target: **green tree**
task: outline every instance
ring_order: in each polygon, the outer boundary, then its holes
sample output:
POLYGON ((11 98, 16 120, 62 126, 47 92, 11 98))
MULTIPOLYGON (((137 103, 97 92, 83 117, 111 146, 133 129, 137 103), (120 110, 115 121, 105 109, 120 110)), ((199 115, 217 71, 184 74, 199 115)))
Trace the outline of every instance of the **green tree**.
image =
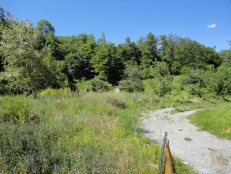
POLYGON ((43 55, 35 49, 36 37, 39 35, 33 30, 31 21, 24 21, 20 23, 11 23, 10 27, 5 30, 2 38, 1 47, 1 51, 4 57, 4 72, 1 72, 1 79, 6 80, 9 88, 14 92, 22 92, 26 91, 35 94, 41 89, 47 86, 52 83, 54 79, 52 75, 46 65, 42 62, 43 55))
POLYGON ((222 50, 219 54, 222 60, 222 64, 230 64, 231 66, 231 49, 227 49, 229 50, 222 50))
POLYGON ((167 63, 170 68, 171 72, 177 72, 178 66, 176 65, 180 63, 177 62, 174 62, 174 50, 177 43, 177 41, 179 37, 174 35, 168 35, 170 36, 163 35, 161 36, 160 37, 160 59, 165 62, 167 63))
POLYGON ((216 68, 217 67, 221 64, 221 60, 218 54, 213 49, 200 44, 198 42, 190 40, 191 39, 185 39, 181 38, 177 44, 174 50, 174 62, 178 62, 179 63, 174 63, 172 70, 177 70, 178 67, 178 72, 174 72, 172 73, 177 74, 183 70, 187 68, 194 69, 204 69, 206 70, 208 65, 212 65, 216 68))
POLYGON ((216 75, 217 84, 216 89, 215 88, 217 94, 223 96, 224 99, 227 95, 231 95, 231 67, 228 65, 223 65, 219 67, 216 75))
POLYGON ((141 38, 138 42, 139 49, 141 50, 142 54, 141 64, 143 68, 147 67, 151 65, 156 61, 158 61, 157 43, 157 39, 153 33, 149 33, 146 38, 145 40, 141 38))
POLYGON ((42 19, 44 20, 40 20, 37 24, 37 28, 36 26, 37 29, 42 35, 47 36, 50 34, 54 34, 53 35, 55 34, 55 29, 49 21, 42 19))
POLYGON ((145 79, 150 77, 150 70, 151 70, 150 66, 154 65, 155 61, 158 61, 159 59, 157 48, 157 39, 153 33, 149 33, 146 38, 146 39, 143 38, 139 39, 138 44, 139 49, 140 49, 142 54, 141 61, 141 66, 143 73, 143 78, 145 78, 145 79))
POLYGON ((74 90, 77 82, 83 79, 88 80, 94 77, 95 74, 91 65, 91 60, 93 55, 94 55, 97 44, 96 44, 94 36, 90 34, 91 35, 84 34, 80 34, 80 35, 69 37, 58 37, 58 51, 59 55, 56 54, 58 58, 55 58, 60 60, 64 59, 65 63, 65 67, 64 72, 67 76, 68 80, 68 84, 71 89, 74 90))
POLYGON ((93 68, 93 72, 97 74, 98 74, 99 78, 110 83, 115 84, 122 78, 123 68, 123 64, 121 58, 116 56, 116 46, 113 44, 110 43, 108 44, 99 45, 95 50, 95 54, 92 56, 91 63, 93 68))
POLYGON ((172 90, 172 86, 173 78, 170 74, 170 72, 168 64, 165 62, 158 62, 160 61, 156 62, 152 70, 152 72, 154 79, 157 83, 155 87, 154 88, 154 92, 161 97, 165 96, 166 94, 170 94, 171 90, 172 90))
POLYGON ((130 92, 139 92, 144 91, 144 87, 143 87, 141 75, 140 71, 141 71, 139 67, 135 65, 127 65, 126 69, 125 70, 123 80, 122 79, 119 83, 120 88, 123 90, 130 92))
POLYGON ((97 42, 99 45, 104 44, 106 44, 107 43, 106 38, 104 32, 102 32, 100 37, 97 42))
POLYGON ((0 22, 4 21, 5 19, 5 11, 0 5, 0 22))
POLYGON ((126 41, 124 44, 119 44, 117 48, 117 56, 121 58, 124 64, 129 64, 140 65, 141 61, 141 52, 139 48, 138 47, 135 42, 131 42, 130 38, 128 37, 127 36, 126 41))

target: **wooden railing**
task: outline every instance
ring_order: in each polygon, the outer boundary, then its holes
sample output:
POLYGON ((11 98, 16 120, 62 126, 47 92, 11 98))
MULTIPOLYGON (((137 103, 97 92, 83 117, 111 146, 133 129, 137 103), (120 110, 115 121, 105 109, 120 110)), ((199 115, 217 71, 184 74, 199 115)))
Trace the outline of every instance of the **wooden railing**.
POLYGON ((165 132, 165 136, 164 137, 161 151, 159 164, 158 167, 158 174, 176 174, 174 163, 171 153, 169 145, 169 141, 167 139, 167 132, 165 132), (164 166, 163 168, 163 164, 164 162, 164 166))

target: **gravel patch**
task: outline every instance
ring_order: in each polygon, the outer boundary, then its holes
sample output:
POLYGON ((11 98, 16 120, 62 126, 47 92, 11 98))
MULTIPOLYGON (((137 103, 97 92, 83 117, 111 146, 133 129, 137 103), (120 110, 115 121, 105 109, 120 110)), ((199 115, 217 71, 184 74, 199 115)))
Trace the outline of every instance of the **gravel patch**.
POLYGON ((183 163, 190 165, 200 174, 231 174, 231 141, 219 139, 219 138, 204 131, 200 131, 197 127, 188 122, 187 116, 188 116, 198 111, 199 110, 195 110, 171 114, 174 108, 165 108, 167 109, 162 109, 143 115, 143 122, 142 127, 144 131, 145 136, 159 144, 162 144, 163 139, 165 132, 168 132, 168 139, 170 142, 170 147, 172 154, 182 159, 183 163))

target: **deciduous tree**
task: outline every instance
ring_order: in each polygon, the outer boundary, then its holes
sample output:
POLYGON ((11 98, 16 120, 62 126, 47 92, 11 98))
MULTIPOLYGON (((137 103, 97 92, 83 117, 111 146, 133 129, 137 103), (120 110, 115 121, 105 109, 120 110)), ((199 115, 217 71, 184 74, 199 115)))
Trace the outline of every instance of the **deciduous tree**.
POLYGON ((4 72, 1 72, 1 79, 6 80, 9 88, 14 92, 20 92, 27 91, 35 94, 41 89, 47 86, 52 83, 53 79, 54 79, 47 66, 46 67, 42 60, 43 56, 40 52, 35 49, 36 38, 38 34, 33 30, 31 21, 24 21, 19 23, 11 23, 10 27, 5 30, 2 37, 1 48, 4 58, 4 72))

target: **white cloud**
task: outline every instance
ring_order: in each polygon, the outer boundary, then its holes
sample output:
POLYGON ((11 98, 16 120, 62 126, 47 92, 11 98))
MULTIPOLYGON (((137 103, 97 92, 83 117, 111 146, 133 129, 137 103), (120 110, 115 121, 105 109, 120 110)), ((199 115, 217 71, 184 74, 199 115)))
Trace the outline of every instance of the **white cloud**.
POLYGON ((216 28, 216 24, 210 24, 206 26, 208 27, 207 28, 211 29, 215 29, 216 28))

